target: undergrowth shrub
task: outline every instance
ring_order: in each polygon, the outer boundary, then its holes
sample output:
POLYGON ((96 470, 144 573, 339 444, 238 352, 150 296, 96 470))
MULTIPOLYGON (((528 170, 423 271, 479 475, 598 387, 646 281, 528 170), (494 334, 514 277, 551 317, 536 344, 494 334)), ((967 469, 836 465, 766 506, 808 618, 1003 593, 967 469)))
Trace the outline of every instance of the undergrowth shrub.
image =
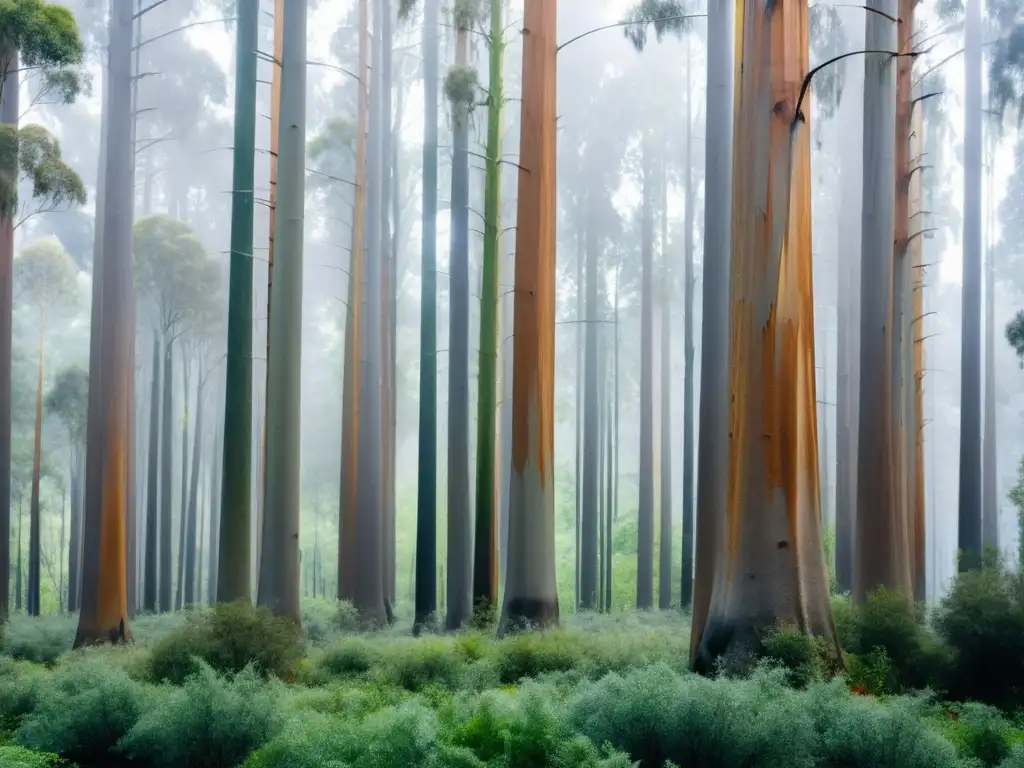
POLYGON ((995 708, 975 702, 962 704, 954 704, 939 714, 939 721, 942 725, 940 730, 962 756, 973 759, 986 766, 998 766, 1010 755, 1015 734, 1014 728, 995 708))
POLYGON ((5 768, 55 768, 61 764, 60 758, 56 755, 38 752, 14 745, 1 745, 0 750, 0 767, 5 768))
POLYGON ((323 652, 317 661, 313 671, 314 681, 323 682, 331 678, 348 679, 365 676, 380 660, 382 655, 379 646, 362 637, 349 637, 336 642, 323 652))
POLYGON ((12 616, 0 640, 0 652, 15 659, 53 665, 61 655, 71 650, 76 629, 75 617, 48 615, 38 617, 12 616))
POLYGON ((838 668, 836 653, 824 638, 806 634, 796 626, 778 625, 764 635, 762 639, 764 658, 781 666, 787 671, 790 684, 799 688, 805 687, 812 682, 823 680, 835 673, 838 668))
POLYGON ((960 700, 971 699, 1010 709, 1024 705, 1024 575, 1002 567, 990 567, 957 574, 948 593, 941 603, 934 618, 935 629, 951 650, 952 658, 946 679, 946 686, 950 697, 960 700))
POLYGON ((492 658, 500 684, 515 684, 527 678, 535 678, 543 674, 572 670, 580 661, 579 644, 575 642, 575 635, 561 630, 554 630, 546 632, 525 632, 508 637, 496 643, 492 651, 492 658))
POLYGON ((123 671, 95 661, 81 661, 61 666, 38 686, 35 706, 23 719, 15 734, 16 742, 28 748, 56 754, 85 768, 113 768, 126 763, 114 751, 117 744, 137 722, 149 701, 149 691, 133 680, 123 671))
POLYGON ((464 664, 454 644, 444 638, 422 638, 418 640, 397 642, 389 649, 378 670, 378 675, 381 680, 413 692, 420 691, 428 686, 434 685, 450 688, 458 688, 461 680, 464 664))
POLYGON ((199 659, 220 673, 238 673, 250 665, 261 674, 276 676, 284 680, 294 680, 299 662, 304 658, 305 644, 301 631, 291 620, 274 616, 267 608, 254 607, 242 600, 191 613, 180 628, 165 636, 153 649, 149 663, 151 679, 157 682, 181 683, 199 670, 195 660, 199 659))
POLYGON ((136 763, 157 768, 232 768, 243 764, 251 753, 265 744, 279 732, 283 722, 278 684, 267 683, 250 667, 230 678, 222 677, 202 662, 199 671, 187 680, 182 688, 162 690, 160 706, 147 711, 118 745, 118 749, 136 763))
POLYGON ((38 668, 22 662, 0 660, 0 733, 12 733, 19 727, 23 718, 35 708, 40 684, 45 674, 38 668))

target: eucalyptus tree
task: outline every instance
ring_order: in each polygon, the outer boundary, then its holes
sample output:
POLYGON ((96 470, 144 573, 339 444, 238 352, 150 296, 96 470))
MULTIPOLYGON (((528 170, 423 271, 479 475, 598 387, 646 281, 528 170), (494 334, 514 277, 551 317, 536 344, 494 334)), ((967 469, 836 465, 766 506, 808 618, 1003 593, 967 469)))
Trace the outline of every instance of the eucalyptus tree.
POLYGON ((127 615, 126 508, 127 433, 130 423, 128 409, 131 350, 132 244, 132 171, 133 167, 132 124, 132 7, 127 3, 114 3, 109 21, 108 90, 106 97, 105 161, 102 234, 98 241, 103 245, 94 262, 92 343, 90 347, 90 384, 83 552, 82 601, 75 647, 103 642, 122 642, 130 638, 127 615))
POLYGON ((731 441, 728 495, 719 535, 710 537, 710 584, 699 583, 703 572, 698 570, 697 595, 710 594, 707 615, 692 628, 698 637, 695 667, 709 673, 720 659, 729 667, 743 667, 759 649, 762 630, 780 621, 824 638, 838 654, 831 612, 821 534, 816 441, 810 219, 810 134, 802 96, 808 64, 806 5, 773 5, 767 11, 759 0, 749 0, 738 7, 736 132, 745 138, 735 146, 732 256, 731 441))
POLYGON ((217 568, 217 599, 222 602, 250 598, 250 559, 252 440, 253 249, 255 166, 255 149, 259 23, 259 0, 242 0, 237 4, 234 141, 232 187, 231 249, 229 289, 223 455, 222 494, 219 526, 217 568))
POLYGON ((453 5, 452 21, 456 31, 455 62, 445 79, 445 94, 450 104, 453 135, 451 205, 450 296, 448 402, 448 500, 447 593, 445 627, 450 630, 457 629, 473 616, 473 547, 469 468, 469 128, 473 107, 477 99, 477 73, 468 63, 469 36, 476 22, 475 3, 463 0, 453 5))
POLYGON ((640 610, 653 609, 653 575, 655 528, 654 511, 653 360, 653 304, 654 196, 657 183, 655 172, 656 161, 648 132, 644 131, 641 138, 642 192, 641 215, 641 250, 642 268, 641 287, 640 438, 638 524, 636 608, 640 610))
POLYGON ((44 402, 46 410, 59 418, 67 434, 69 454, 68 481, 70 501, 70 527, 68 543, 68 567, 69 571, 67 609, 73 612, 78 610, 81 573, 82 508, 82 483, 84 479, 85 435, 88 393, 88 374, 84 369, 74 366, 62 370, 57 374, 44 402))
POLYGON ((287 3, 283 8, 278 167, 278 194, 275 210, 275 258, 268 360, 266 474, 264 480, 264 514, 258 597, 258 603, 299 623, 299 464, 300 386, 305 166, 307 4, 287 3))
MULTIPOLYGON (((208 296, 207 288, 215 278, 213 271, 217 268, 208 260, 204 247, 186 224, 161 213, 137 220, 134 226, 134 247, 137 273, 136 288, 140 296, 150 299, 150 323, 154 331, 154 344, 162 344, 162 403, 152 398, 150 425, 155 423, 154 409, 161 408, 159 477, 151 474, 148 479, 150 496, 148 500, 143 607, 146 611, 172 609, 173 564, 172 553, 172 507, 173 371, 175 343, 188 326, 189 319, 203 308, 208 296), (152 495, 157 486, 160 490, 159 518, 153 517, 156 511, 152 495)), ((150 472, 157 468, 153 459, 154 435, 150 432, 150 472)), ((153 377, 160 373, 155 356, 153 377)))
POLYGON ((508 553, 504 597, 499 633, 504 633, 528 626, 542 627, 557 623, 559 617, 555 567, 554 522, 554 311, 555 296, 557 8, 557 0, 526 0, 524 10, 524 35, 515 282, 513 397, 508 553))
POLYGON ((54 311, 73 306, 78 290, 76 269, 69 255, 55 238, 44 238, 26 246, 15 263, 15 279, 18 295, 33 312, 39 335, 30 507, 29 548, 27 611, 32 617, 40 614, 40 594, 41 580, 40 564, 41 545, 40 474, 42 455, 42 431, 44 390, 45 342, 48 323, 54 311))
MULTIPOLYGON (((41 0, 13 0, 0 8, 0 32, 5 42, 0 54, 0 160, 6 181, 4 189, 0 190, 0 595, 9 594, 10 554, 9 543, 11 483, 11 351, 13 323, 13 281, 14 231, 18 222, 18 184, 20 173, 26 171, 20 157, 20 81, 24 70, 36 70, 46 79, 61 83, 65 101, 72 101, 79 88, 77 69, 83 59, 84 47, 73 15, 66 7, 41 0)), ((50 189, 34 187, 29 199, 52 197, 50 189)), ((0 624, 7 619, 7 599, 0 600, 0 624)))

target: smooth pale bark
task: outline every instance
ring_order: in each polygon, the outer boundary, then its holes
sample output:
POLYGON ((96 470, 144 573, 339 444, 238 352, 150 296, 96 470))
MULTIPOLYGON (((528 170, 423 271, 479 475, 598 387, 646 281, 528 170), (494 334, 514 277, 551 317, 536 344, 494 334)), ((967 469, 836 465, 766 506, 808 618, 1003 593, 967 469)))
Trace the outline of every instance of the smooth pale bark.
POLYGON ((99 427, 90 431, 89 458, 93 471, 88 470, 84 527, 81 611, 74 647, 107 642, 123 642, 130 638, 127 615, 126 530, 127 513, 126 480, 129 421, 128 417, 133 279, 132 275, 133 167, 131 90, 132 6, 124 3, 113 3, 109 26, 109 93, 107 97, 108 129, 105 139, 107 160, 102 252, 96 253, 96 261, 102 263, 99 280, 94 283, 93 302, 103 302, 99 325, 91 329, 98 338, 98 356, 90 358, 90 394, 98 388, 98 397, 89 399, 88 422, 99 427))
POLYGON ((237 7, 234 137, 231 228, 223 456, 214 460, 223 462, 223 497, 216 500, 220 508, 218 546, 225 546, 217 557, 217 599, 221 602, 250 599, 251 548, 249 535, 251 524, 253 293, 255 147, 259 26, 259 0, 241 0, 237 7))
POLYGON ((172 559, 172 507, 173 417, 173 346, 174 338, 165 330, 164 337, 164 355, 163 370, 161 444, 160 499, 159 570, 158 611, 165 612, 172 610, 172 590, 173 582, 172 559))
POLYGON ((182 351, 183 407, 181 437, 180 490, 179 495, 178 565, 175 598, 175 609, 180 611, 183 606, 185 567, 189 464, 189 413, 191 369, 194 355, 194 347, 187 350, 183 344, 182 351))
POLYGON ((661 383, 660 390, 660 468, 659 567, 659 583, 658 604, 659 610, 668 610, 671 605, 672 587, 672 462, 671 358, 671 299, 673 278, 668 255, 668 184, 667 175, 663 170, 662 177, 663 194, 661 216, 661 288, 662 300, 661 307, 660 362, 661 383))
POLYGON ((418 480, 415 579, 415 625, 419 627, 432 621, 437 611, 437 508, 437 307, 436 230, 438 159, 439 0, 425 0, 425 13, 422 40, 423 49, 424 117, 422 220, 420 351, 420 370, 418 432, 418 480))
POLYGON ((203 434, 203 394, 204 382, 200 375, 197 389, 195 425, 193 438, 192 457, 190 472, 185 534, 182 545, 184 549, 183 570, 180 579, 184 582, 183 595, 183 606, 188 607, 197 603, 198 594, 196 582, 197 563, 201 563, 201 559, 197 556, 197 549, 203 529, 197 518, 198 508, 199 476, 201 464, 201 441, 203 434))
POLYGON ((808 65, 807 5, 788 0, 767 4, 761 0, 746 0, 737 6, 739 35, 732 216, 732 318, 730 444, 728 499, 721 544, 714 556, 712 595, 695 665, 700 672, 711 673, 719 659, 729 668, 745 668, 759 654, 763 631, 779 622, 825 638, 837 655, 820 525, 816 415, 811 246, 809 103, 803 102, 801 115, 794 111, 808 65))
MULTIPOLYGON (((985 259, 984 354, 984 397, 982 459, 982 543, 984 550, 999 550, 999 501, 997 497, 997 461, 994 340, 995 278, 993 258, 996 250, 992 247, 991 224, 993 214, 990 210, 985 259)), ((989 149, 989 201, 993 200, 991 193, 995 148, 989 149)), ((990 209, 994 206, 990 201, 990 209)), ((995 143, 990 139, 990 145, 995 143)))
POLYGON ((683 609, 690 608, 692 603, 694 548, 694 457, 693 453, 694 435, 694 360, 695 356, 694 339, 694 290, 695 286, 693 245, 694 211, 694 190, 692 180, 692 130, 690 64, 689 44, 687 41, 687 83, 685 105, 685 112, 687 116, 684 179, 684 355, 682 507, 683 511, 681 553, 681 597, 680 604, 683 609))
POLYGON ((72 450, 70 473, 70 508, 68 570, 68 611, 78 612, 81 578, 82 512, 85 450, 83 446, 77 446, 72 450))
MULTIPOLYGON (((382 229, 381 225, 383 154, 382 107, 383 89, 381 44, 373 45, 370 93, 374 95, 370 102, 367 176, 365 290, 362 300, 363 320, 360 325, 360 383, 357 407, 359 416, 357 470, 358 484, 356 502, 354 603, 364 623, 373 626, 383 626, 388 620, 383 581, 383 560, 384 554, 382 504, 382 438, 383 414, 381 383, 382 298, 381 281, 382 229)), ((374 39, 380 41, 383 25, 382 16, 391 11, 387 0, 375 0, 374 39)))
POLYGON ((924 145, 923 105, 919 102, 913 109, 911 124, 910 175, 909 200, 911 239, 909 245, 909 255, 914 272, 912 307, 914 401, 913 438, 915 446, 913 458, 914 485, 915 489, 913 513, 914 528, 913 575, 915 600, 922 602, 927 599, 927 540, 925 482, 924 407, 924 362, 923 301, 925 272, 922 227, 922 172, 918 168, 924 145))
MULTIPOLYGON (((899 275, 894 259, 896 166, 895 133, 896 72, 897 60, 889 54, 866 54, 864 66, 861 309, 859 413, 857 474, 858 480, 854 541, 872 544, 853 548, 853 599, 862 601, 879 586, 910 595, 910 571, 905 509, 900 499, 895 464, 898 460, 898 400, 893 401, 900 372, 893 351, 900 329, 896 327, 898 295, 894 281, 899 275)), ((870 50, 894 51, 898 39, 893 23, 878 13, 866 13, 865 47, 870 50)), ((897 11, 894 0, 873 0, 869 7, 894 17, 897 11)))
POLYGON ((497 371, 499 348, 498 323, 498 306, 501 229, 501 178, 502 122, 504 98, 502 66, 504 50, 502 5, 500 0, 491 0, 490 7, 486 161, 484 204, 484 241, 480 306, 480 339, 479 343, 475 529, 474 534, 473 595, 474 610, 489 616, 495 610, 498 597, 497 532, 497 472, 497 371))
MULTIPOLYGON (((599 525, 597 513, 601 491, 599 449, 601 438, 599 428, 599 411, 601 404, 598 393, 598 329, 598 264, 600 243, 598 238, 600 193, 592 188, 586 197, 585 252, 585 322, 583 326, 585 332, 583 380, 584 388, 582 420, 583 424, 582 487, 580 515, 580 580, 579 607, 583 610, 593 610, 598 607, 598 535, 599 525)), ((592 158, 584 161, 594 163, 592 158)))
POLYGON ((524 29, 515 282, 513 396, 507 571, 499 635, 529 626, 540 627, 556 624, 559 616, 555 564, 554 473, 554 360, 556 185, 556 72, 557 0, 525 0, 524 29))
POLYGON ((582 548, 581 525, 583 458, 583 426, 585 407, 583 395, 584 383, 584 339, 585 325, 582 321, 584 316, 584 265, 586 258, 585 214, 579 217, 576 239, 576 272, 575 277, 576 291, 575 338, 576 342, 575 377, 574 393, 575 397, 574 412, 575 439, 574 456, 575 465, 574 472, 574 512, 575 516, 574 525, 575 540, 573 549, 575 558, 574 585, 577 609, 581 603, 581 564, 582 548))
MULTIPOLYGON (((473 520, 471 511, 469 467, 469 132, 469 106, 455 102, 452 106, 453 143, 451 190, 450 307, 449 342, 447 473, 448 477, 446 607, 445 627, 449 630, 457 629, 472 617, 473 520)), ((456 35, 455 68, 460 69, 468 65, 469 30, 460 28, 456 35)))
POLYGON ((363 347, 364 283, 367 170, 367 129, 369 105, 369 0, 359 0, 359 70, 355 167, 356 179, 352 225, 352 244, 350 260, 343 385, 342 465, 340 483, 339 560, 338 598, 354 602, 356 598, 356 572, 360 434, 363 347))
POLYGON ((980 565, 982 556, 981 425, 981 270, 982 90, 982 21, 981 0, 967 0, 964 39, 965 82, 964 89, 963 259, 962 272, 961 379, 958 532, 959 567, 962 572, 980 565))
POLYGON ((45 319, 40 312, 39 323, 39 340, 37 374, 37 393, 35 405, 33 452, 30 497, 29 562, 27 605, 28 616, 40 616, 40 561, 41 547, 40 536, 41 532, 40 517, 40 477, 42 442, 43 390, 44 382, 45 334, 45 319))
MULTIPOLYGON (((861 245, 862 209, 864 66, 858 57, 845 60, 846 77, 838 114, 843 139, 840 157, 840 204, 844 213, 839 222, 837 289, 837 383, 835 572, 838 591, 852 591, 855 524, 857 505, 857 470, 859 419, 861 245)), ((855 23, 848 25, 852 51, 863 48, 862 10, 850 11, 855 23)))
POLYGON ((207 602, 211 605, 218 603, 220 570, 219 565, 219 551, 222 526, 219 516, 223 512, 218 502, 221 498, 222 480, 221 470, 222 464, 218 459, 222 454, 223 433, 222 429, 218 429, 215 438, 214 460, 211 462, 209 479, 210 483, 209 497, 211 506, 210 511, 210 533, 208 577, 207 590, 207 602))
MULTIPOLYGON (((0 213, 0 625, 8 619, 10 580, 11 437, 12 383, 13 281, 14 234, 14 210, 0 213)), ((8 48, 0 54, 0 60, 7 74, 0 85, 4 89, 0 100, 0 123, 17 131, 20 109, 19 92, 18 53, 16 49, 8 48)), ((10 178, 17 178, 17 156, 10 159, 10 167, 3 169, 10 178)))
POLYGON ((654 161, 648 139, 645 135, 642 141, 643 182, 642 187, 641 236, 642 275, 641 280, 641 311, 640 432, 637 572, 636 606, 639 611, 653 608, 654 514, 653 355, 653 229, 654 161))
MULTIPOLYGON (((706 96, 706 123, 715 130, 705 131, 705 183, 702 318, 701 344, 702 352, 697 465, 696 545, 691 628, 691 662, 695 661, 707 619, 726 506, 729 465, 729 422, 730 276, 734 63, 734 13, 736 5, 728 0, 710 0, 708 7, 708 53, 706 96)), ((687 589, 689 573, 684 571, 682 605, 689 605, 687 589)))
POLYGON ((274 212, 276 239, 272 304, 274 308, 269 327, 270 348, 268 362, 266 473, 264 479, 264 517, 258 593, 258 603, 271 609, 276 614, 300 623, 299 588, 300 422, 304 197, 305 190, 306 60, 307 11, 305 3, 287 3, 284 8, 279 131, 278 138, 278 195, 274 212))
POLYGON ((147 472, 148 476, 147 489, 147 510, 144 557, 145 561, 144 571, 143 610, 149 613, 155 612, 157 607, 157 583, 159 504, 159 457, 160 445, 159 441, 160 425, 160 363, 161 349, 159 333, 154 329, 152 336, 152 351, 153 349, 147 472))
POLYGON ((125 475, 126 492, 126 554, 127 612, 130 619, 134 618, 137 606, 137 581, 138 577, 137 558, 138 552, 137 535, 136 489, 137 423, 136 416, 138 407, 135 388, 136 374, 136 345, 137 341, 136 304, 133 291, 130 314, 130 333, 128 394, 124 406, 127 412, 127 455, 125 475))

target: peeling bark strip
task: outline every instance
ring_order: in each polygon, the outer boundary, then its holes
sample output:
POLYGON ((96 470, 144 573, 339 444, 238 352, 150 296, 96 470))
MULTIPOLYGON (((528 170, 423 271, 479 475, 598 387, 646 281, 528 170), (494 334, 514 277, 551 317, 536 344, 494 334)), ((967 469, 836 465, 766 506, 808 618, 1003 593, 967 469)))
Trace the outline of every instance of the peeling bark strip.
POLYGON ((808 64, 807 5, 793 1, 746 0, 737 7, 738 53, 732 223, 731 435, 728 497, 721 545, 715 555, 710 605, 695 664, 699 672, 710 672, 720 657, 732 668, 745 666, 760 649, 760 632, 780 621, 823 636, 836 645, 820 526, 814 369, 810 194, 810 149, 807 123, 794 120, 794 108, 808 64))
POLYGON ((558 622, 558 607, 555 562, 553 458, 556 176, 556 48, 557 0, 525 0, 520 155, 515 280, 513 403, 508 555, 504 602, 499 630, 501 635, 527 625, 542 626, 558 622))

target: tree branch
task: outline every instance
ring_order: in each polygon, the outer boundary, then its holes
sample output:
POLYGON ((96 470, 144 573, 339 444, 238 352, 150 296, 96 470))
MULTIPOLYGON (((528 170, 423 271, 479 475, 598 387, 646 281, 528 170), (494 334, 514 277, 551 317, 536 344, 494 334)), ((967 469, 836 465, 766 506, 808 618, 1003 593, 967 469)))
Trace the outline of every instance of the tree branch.
POLYGON ((590 30, 574 37, 561 44, 556 47, 556 54, 572 43, 593 34, 610 29, 640 24, 644 25, 653 24, 660 22, 674 20, 680 20, 694 18, 706 18, 707 14, 690 14, 686 15, 676 15, 650 19, 623 21, 598 27, 590 30))
POLYGON ((904 57, 916 57, 920 54, 913 52, 903 53, 881 50, 862 50, 858 51, 848 52, 832 58, 818 65, 810 70, 805 77, 799 94, 793 119, 793 126, 799 121, 804 123, 805 119, 801 111, 802 102, 814 75, 823 69, 839 61, 856 55, 877 54, 885 54, 895 58, 904 57))

